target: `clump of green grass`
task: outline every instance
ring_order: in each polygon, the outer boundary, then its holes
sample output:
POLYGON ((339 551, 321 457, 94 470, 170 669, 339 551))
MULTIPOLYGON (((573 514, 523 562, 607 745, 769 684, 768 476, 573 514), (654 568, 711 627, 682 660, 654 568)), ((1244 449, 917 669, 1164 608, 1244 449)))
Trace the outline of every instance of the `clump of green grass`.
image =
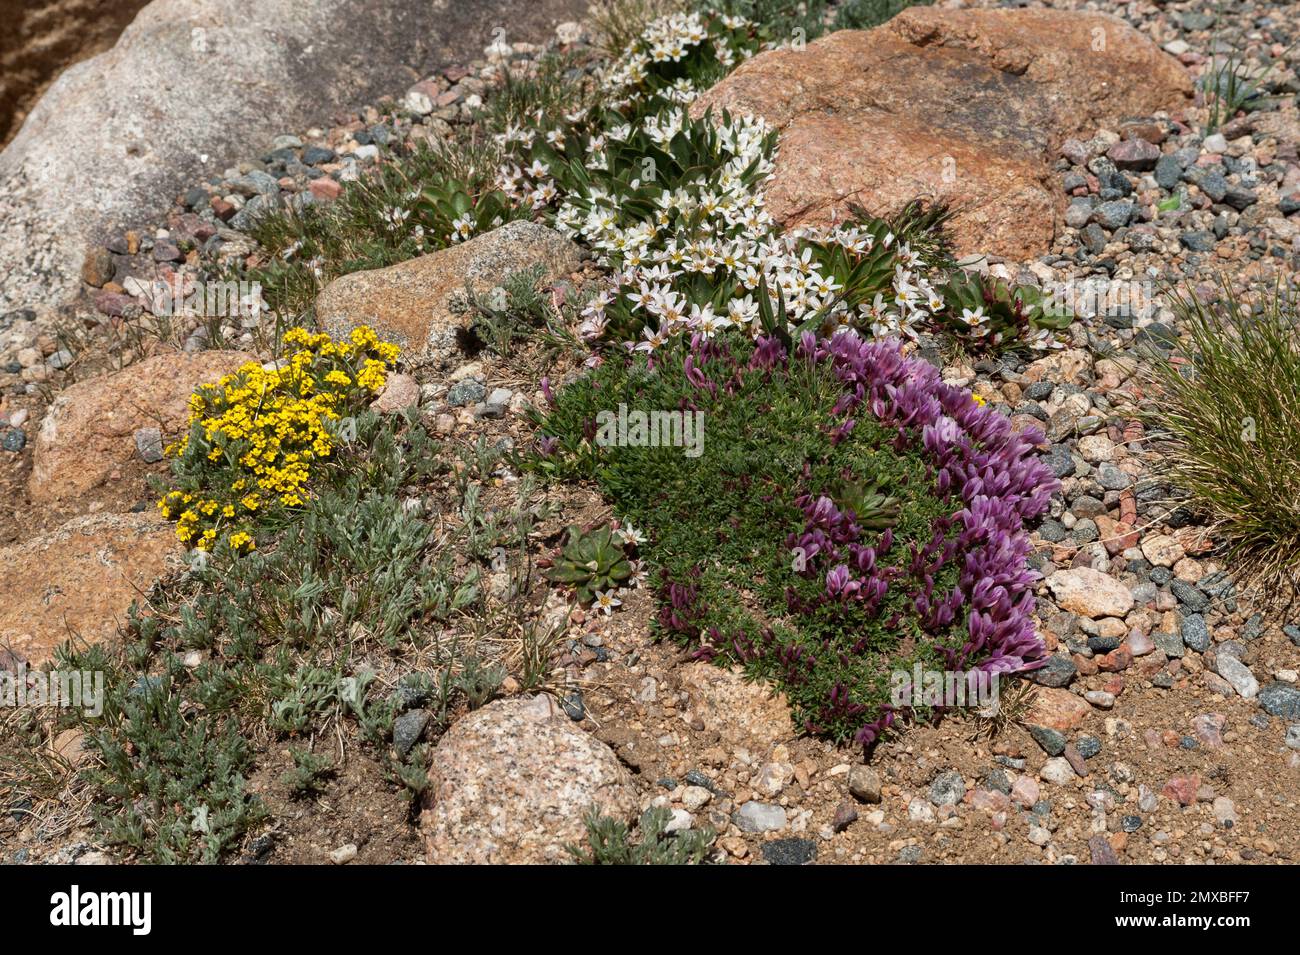
POLYGON ((335 277, 357 271, 381 268, 448 246, 454 231, 453 222, 460 216, 482 217, 485 224, 519 217, 513 208, 492 198, 497 193, 493 181, 500 148, 489 138, 467 138, 463 141, 432 146, 420 142, 409 155, 387 162, 362 178, 346 184, 340 197, 332 202, 278 210, 261 217, 250 231, 264 251, 265 260, 254 268, 233 267, 232 278, 259 283, 268 306, 280 316, 300 316, 310 308, 321 288, 335 277))
POLYGON ((673 833, 664 831, 672 816, 668 809, 652 806, 640 818, 635 837, 627 825, 620 820, 603 816, 593 809, 586 817, 587 840, 585 845, 566 847, 576 864, 589 865, 699 865, 707 859, 715 834, 709 827, 673 833))
POLYGON ((540 57, 532 70, 521 74, 507 70, 502 73, 499 83, 488 91, 484 99, 484 105, 477 119, 492 133, 502 133, 510 127, 527 122, 556 121, 565 113, 572 113, 595 104, 597 100, 595 85, 577 55, 549 52, 540 57))
POLYGON ((1208 114, 1204 129, 1206 136, 1215 133, 1240 113, 1248 113, 1270 108, 1277 101, 1265 93, 1266 80, 1279 63, 1285 61, 1281 56, 1260 69, 1253 68, 1242 53, 1234 51, 1222 56, 1216 55, 1198 82, 1205 98, 1208 114))
POLYGON ((1300 411, 1295 400, 1300 391, 1300 312, 1295 288, 1276 288, 1251 305, 1225 285, 1217 303, 1208 303, 1190 292, 1175 293, 1172 301, 1186 339, 1180 351, 1187 357, 1155 362, 1157 392, 1143 412, 1160 451, 1164 473, 1216 526, 1216 537, 1226 543, 1241 572, 1274 587, 1283 584, 1293 588, 1300 578, 1300 411))

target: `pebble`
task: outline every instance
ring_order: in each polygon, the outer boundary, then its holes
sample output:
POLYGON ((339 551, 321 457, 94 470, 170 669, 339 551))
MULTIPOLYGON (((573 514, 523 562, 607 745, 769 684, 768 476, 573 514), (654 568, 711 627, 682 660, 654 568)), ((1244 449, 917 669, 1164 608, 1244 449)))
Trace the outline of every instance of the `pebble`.
POLYGON ((1129 139, 1116 144, 1106 154, 1119 169, 1140 171, 1153 169, 1161 155, 1160 147, 1141 139, 1129 139))
POLYGON ((1062 609, 1097 619, 1103 617, 1124 617, 1133 608, 1134 598, 1129 588, 1107 575, 1088 566, 1054 573, 1047 578, 1047 583, 1056 598, 1057 603, 1062 609))
POLYGON ((670 810, 670 817, 663 830, 668 833, 686 831, 690 830, 695 825, 695 818, 689 811, 679 808, 674 808, 670 810))
POLYGON ((1212 805, 1212 811, 1219 826, 1223 828, 1232 828, 1236 826, 1238 821, 1237 811, 1232 800, 1223 796, 1213 798, 1212 805))
POLYGON ((932 782, 929 791, 930 801, 936 806, 947 806, 954 805, 960 801, 965 793, 965 783, 961 772, 950 770, 940 774, 932 782))
POLYGON ((765 861, 773 865, 804 865, 812 862, 816 859, 817 848, 814 841, 801 838, 784 838, 765 842, 761 848, 761 853, 765 861))
POLYGON ((1040 790, 1036 781, 1031 776, 1019 776, 1012 785, 1011 796, 1015 802, 1025 808, 1029 808, 1037 803, 1040 797, 1040 790))
POLYGON ((1077 671, 1076 664, 1067 656, 1059 654, 1054 654, 1048 657, 1044 666, 1030 672, 1030 679, 1039 685, 1051 688, 1061 688, 1067 686, 1075 678, 1077 671))
POLYGON ((1154 168, 1154 175, 1158 185, 1167 190, 1172 190, 1177 186, 1183 176, 1183 166, 1174 155, 1166 155, 1159 157, 1154 168))
POLYGON ((1209 598, 1196 587, 1182 580, 1175 579, 1170 582, 1170 588, 1179 603, 1192 613, 1197 614, 1203 613, 1209 606, 1209 598))
POLYGON ((1047 760, 1039 774, 1042 779, 1057 785, 1065 785, 1071 782, 1075 777, 1075 772, 1069 761, 1061 756, 1047 760))
POLYGON ((1181 641, 1197 652, 1204 652, 1210 646, 1210 634, 1204 618, 1200 613, 1193 613, 1184 615, 1181 631, 1181 641))
POLYGON ((1058 756, 1063 753, 1067 742, 1063 733, 1052 728, 1036 725, 1027 725, 1028 730, 1031 736, 1040 747, 1050 756, 1058 756))
POLYGON ((1075 741, 1075 745, 1078 752, 1086 759, 1091 759, 1100 753, 1102 745, 1099 739, 1090 735, 1081 735, 1075 741))
POLYGON ((413 709, 396 717, 393 723, 393 739, 394 749, 400 757, 405 757, 418 742, 423 735, 431 714, 425 709, 413 709))
POLYGON ((1143 556, 1155 566, 1172 567, 1185 555, 1185 550, 1176 538, 1169 535, 1154 535, 1143 540, 1141 547, 1143 556))
POLYGON ((1192 775, 1170 777, 1162 789, 1162 794, 1171 800, 1183 806, 1192 805, 1196 799, 1196 792, 1199 787, 1199 777, 1192 775))
POLYGON ((585 717, 585 703, 581 691, 575 690, 564 695, 560 701, 562 710, 575 722, 581 722, 585 717))
POLYGON ((1179 238, 1181 243, 1188 249, 1195 252, 1205 252, 1212 251, 1216 243, 1216 238, 1213 233, 1203 230, 1194 230, 1182 233, 1179 238))
POLYGON ((705 807, 712 800, 713 794, 703 786, 688 785, 683 791, 681 800, 686 809, 692 812, 696 812, 705 807))
POLYGON ((332 863, 338 865, 346 864, 356 858, 358 851, 358 847, 352 843, 348 843, 330 852, 329 857, 332 863))
POLYGON ((1258 703, 1270 715, 1280 717, 1284 719, 1300 719, 1300 689, 1281 682, 1274 682, 1265 687, 1258 692, 1258 703))
POLYGON ((1134 657, 1146 656, 1155 650, 1155 642, 1151 636, 1138 630, 1134 630, 1130 635, 1128 641, 1130 650, 1134 657))
POLYGON ((865 803, 878 804, 882 799, 882 782, 879 774, 874 768, 860 764, 852 767, 849 772, 848 784, 850 794, 857 800, 865 803))
POLYGON ((1222 732, 1226 724, 1226 719, 1222 714, 1212 713, 1208 714, 1201 714, 1193 718, 1192 725, 1198 741, 1209 749, 1217 749, 1223 745, 1222 732))
POLYGON ((914 822, 918 822, 931 823, 935 821, 935 812, 933 807, 928 801, 918 797, 911 800, 908 806, 908 819, 914 822))
POLYGON ((1117 199, 1100 203, 1093 212, 1093 221, 1112 232, 1128 224, 1132 217, 1136 206, 1132 201, 1124 199, 1117 199))
POLYGON ((161 431, 155 427, 138 428, 134 433, 134 440, 138 456, 146 463, 156 463, 163 460, 164 454, 161 431))
POLYGON ((787 814, 785 809, 778 805, 749 801, 742 805, 733 815, 732 820, 735 825, 744 832, 759 833, 784 829, 787 824, 787 814))
POLYGON ((1083 756, 1073 744, 1067 744, 1064 751, 1064 758, 1068 761, 1076 776, 1081 777, 1087 777, 1089 773, 1083 756))
POLYGON ((446 397, 447 403, 453 407, 461 407, 474 404, 482 400, 486 394, 486 389, 482 383, 473 379, 465 379, 454 384, 449 390, 446 397))
POLYGON ((1103 690, 1091 690, 1084 693, 1085 699, 1092 705, 1101 709, 1108 710, 1113 708, 1116 699, 1114 694, 1103 690))
POLYGON ((1106 836, 1098 834, 1091 837, 1088 842, 1091 865, 1119 865, 1119 860, 1114 850, 1106 836))
POLYGON ((1232 656, 1221 652, 1216 657, 1216 670, 1218 674, 1228 681, 1239 695, 1246 699, 1253 699, 1259 691, 1259 684, 1250 669, 1244 663, 1232 656))
POLYGON ((843 832, 859 818, 857 810, 851 802, 845 801, 838 806, 832 822, 832 830, 836 833, 843 832))

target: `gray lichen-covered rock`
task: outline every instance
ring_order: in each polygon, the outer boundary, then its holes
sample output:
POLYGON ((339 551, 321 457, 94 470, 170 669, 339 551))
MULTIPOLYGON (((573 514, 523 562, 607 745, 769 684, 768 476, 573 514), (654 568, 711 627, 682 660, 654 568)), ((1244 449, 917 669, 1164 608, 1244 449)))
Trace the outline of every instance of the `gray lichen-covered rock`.
POLYGON ((385 338, 418 355, 437 358, 449 357, 455 347, 457 331, 464 326, 466 317, 460 309, 466 287, 483 296, 506 280, 509 275, 540 267, 543 281, 556 281, 581 267, 581 248, 545 226, 527 221, 516 221, 460 244, 381 269, 358 272, 337 278, 324 288, 316 300, 317 318, 324 328, 336 335, 345 334, 357 325, 370 324, 385 338))
POLYGON ((37 103, 0 160, 0 314, 20 307, 55 307, 77 291, 85 250, 111 230, 160 220, 180 190, 265 146, 275 135, 325 121, 332 115, 401 89, 441 67, 472 61, 505 30, 507 40, 543 40, 558 22, 572 19, 586 7, 584 0, 534 0, 526 5, 503 0, 454 3, 448 0, 157 0, 142 10, 111 49, 67 69, 37 103))
POLYGON ((576 727, 550 695, 496 701, 460 720, 441 738, 433 754, 422 820, 428 862, 439 864, 496 864, 561 862, 567 858, 566 845, 582 843, 585 838, 584 814, 593 807, 603 814, 630 822, 639 806, 626 771, 608 746, 576 727))

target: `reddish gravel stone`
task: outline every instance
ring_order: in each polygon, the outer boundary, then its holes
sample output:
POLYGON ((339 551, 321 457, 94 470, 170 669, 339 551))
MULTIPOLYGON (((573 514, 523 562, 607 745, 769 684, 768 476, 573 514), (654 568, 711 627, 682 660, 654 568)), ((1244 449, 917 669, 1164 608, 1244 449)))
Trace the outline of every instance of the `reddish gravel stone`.
POLYGON ((1040 799, 1040 789, 1036 781, 1031 776, 1022 776, 1016 779, 1012 787, 1011 796, 1014 801, 1023 807, 1028 808, 1034 805, 1040 799))
POLYGON ((1106 654, 1098 659, 1097 664, 1099 669, 1106 672, 1117 672, 1127 669, 1133 663, 1133 655, 1126 643, 1106 654))
POLYGON ((1143 139, 1129 139, 1116 144, 1106 153, 1119 169, 1142 171, 1154 168, 1161 154, 1159 147, 1143 139))
POLYGON ((1171 777, 1162 788, 1162 794, 1183 806, 1190 806, 1196 801, 1197 791, 1200 786, 1200 777, 1196 774, 1183 775, 1171 777))
POLYGON ((1120 498, 1120 520, 1130 525, 1135 525, 1137 520, 1137 515, 1135 495, 1131 487, 1121 491, 1120 498))
POLYGON ((1075 729, 1091 714, 1092 709, 1086 701, 1065 689, 1055 688, 1039 688, 1029 709, 1024 718, 1025 723, 1048 727, 1063 732, 1075 729))
POLYGON ((342 190, 341 184, 329 177, 321 177, 311 181, 308 187, 312 195, 318 199, 331 200, 338 198, 342 190))
POLYGON ((1141 657, 1136 663, 1135 669, 1140 677, 1150 679, 1166 667, 1167 659, 1163 651, 1157 650, 1141 657))
POLYGON ((991 813, 1004 812, 1010 808, 1011 801, 1009 796, 1000 792, 981 789, 975 789, 968 794, 966 801, 974 808, 984 810, 991 813))
POLYGON ((1088 771, 1085 760, 1072 741, 1066 744, 1063 754, 1065 758, 1070 764, 1075 773, 1080 777, 1088 777, 1088 771))
POLYGON ((96 309, 102 313, 111 317, 122 317, 130 306, 134 304, 134 299, 130 296, 123 293, 105 290, 101 290, 93 294, 93 301, 96 309))
POLYGON ((1088 841, 1091 863, 1095 865, 1119 865, 1119 859, 1111 845, 1104 835, 1094 835, 1088 841))
POLYGON ((1194 732, 1196 736, 1206 748, 1215 749, 1220 748, 1225 744, 1221 735, 1227 721, 1223 714, 1215 713, 1197 715, 1192 722, 1194 732))

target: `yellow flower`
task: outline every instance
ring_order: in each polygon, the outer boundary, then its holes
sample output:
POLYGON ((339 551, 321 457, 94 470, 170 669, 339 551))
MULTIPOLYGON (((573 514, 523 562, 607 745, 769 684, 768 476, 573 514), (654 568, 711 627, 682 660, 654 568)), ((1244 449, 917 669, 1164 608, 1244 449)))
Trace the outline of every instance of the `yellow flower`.
MULTIPOLYGON (((360 325, 342 342, 304 328, 289 328, 282 338, 282 358, 270 371, 251 361, 213 384, 200 386, 189 399, 190 433, 200 435, 201 447, 191 449, 189 434, 168 450, 181 458, 179 466, 190 477, 199 479, 204 492, 199 497, 178 490, 167 493, 157 504, 167 519, 176 519, 179 539, 208 550, 220 536, 223 523, 264 508, 265 494, 287 508, 304 505, 316 462, 329 458, 336 446, 331 430, 338 419, 364 405, 383 385, 400 352, 396 345, 381 341, 372 328, 360 325)), ((251 531, 241 527, 225 538, 236 552, 244 553, 256 546, 251 531)))
POLYGON ((241 553, 256 549, 256 542, 250 534, 244 531, 239 531, 230 535, 229 542, 230 547, 234 550, 241 553))

